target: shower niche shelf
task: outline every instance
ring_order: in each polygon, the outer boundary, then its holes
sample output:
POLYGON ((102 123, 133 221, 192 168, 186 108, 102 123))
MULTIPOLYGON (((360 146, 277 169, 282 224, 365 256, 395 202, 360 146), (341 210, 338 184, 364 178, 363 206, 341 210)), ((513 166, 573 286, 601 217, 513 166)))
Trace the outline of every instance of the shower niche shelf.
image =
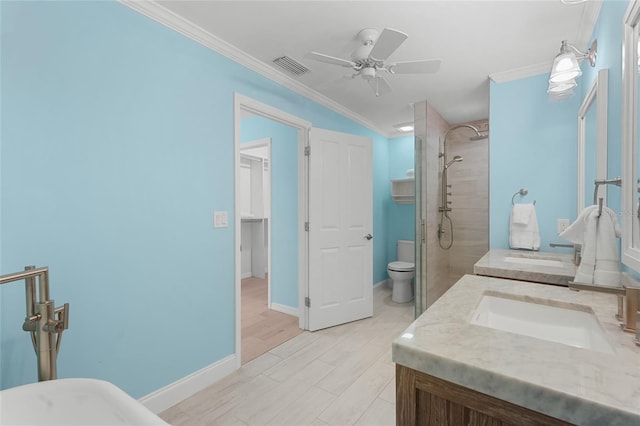
POLYGON ((407 178, 403 179, 397 179, 391 180, 391 194, 394 201, 398 204, 413 204, 415 201, 415 191, 414 178, 407 178))

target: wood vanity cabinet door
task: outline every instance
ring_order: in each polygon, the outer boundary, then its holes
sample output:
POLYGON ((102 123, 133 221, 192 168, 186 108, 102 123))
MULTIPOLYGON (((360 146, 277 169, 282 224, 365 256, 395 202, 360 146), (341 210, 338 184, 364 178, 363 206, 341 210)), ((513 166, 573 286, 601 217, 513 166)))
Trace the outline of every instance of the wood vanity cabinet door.
POLYGON ((400 365, 396 364, 396 423, 401 426, 410 425, 451 426, 487 426, 568 425, 571 424, 528 409, 478 392, 400 365))

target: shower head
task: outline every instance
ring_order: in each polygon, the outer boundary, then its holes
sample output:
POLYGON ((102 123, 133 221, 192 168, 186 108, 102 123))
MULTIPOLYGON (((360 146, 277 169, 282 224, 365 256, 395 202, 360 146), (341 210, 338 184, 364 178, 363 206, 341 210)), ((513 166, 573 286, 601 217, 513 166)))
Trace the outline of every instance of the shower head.
POLYGON ((474 141, 486 139, 488 138, 488 134, 478 133, 478 134, 473 136, 469 138, 470 141, 474 141))
POLYGON ((453 157, 453 159, 448 162, 444 167, 445 170, 449 168, 453 163, 458 162, 462 162, 464 157, 457 155, 453 157))

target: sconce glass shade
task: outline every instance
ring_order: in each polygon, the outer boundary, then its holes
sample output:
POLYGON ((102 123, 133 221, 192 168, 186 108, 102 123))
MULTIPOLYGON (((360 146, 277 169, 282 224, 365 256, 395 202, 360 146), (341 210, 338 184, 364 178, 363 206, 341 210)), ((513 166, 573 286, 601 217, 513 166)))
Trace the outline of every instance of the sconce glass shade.
POLYGON ((571 80, 558 83, 550 83, 547 92, 550 94, 558 94, 571 91, 578 85, 574 80, 571 80))
POLYGON ((573 89, 564 92, 554 93, 550 93, 548 98, 552 101, 561 101, 566 99, 569 98, 574 95, 574 93, 573 89))
POLYGON ((549 80, 550 84, 560 83, 573 80, 582 74, 576 56, 573 52, 564 52, 557 55, 554 60, 549 80))

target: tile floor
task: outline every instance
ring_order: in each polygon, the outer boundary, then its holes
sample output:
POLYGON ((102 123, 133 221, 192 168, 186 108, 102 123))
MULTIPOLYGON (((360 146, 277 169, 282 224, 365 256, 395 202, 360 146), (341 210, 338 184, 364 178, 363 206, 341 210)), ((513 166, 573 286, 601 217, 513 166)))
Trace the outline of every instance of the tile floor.
POLYGON ((390 301, 391 292, 385 285, 374 288, 374 317, 315 332, 305 332, 249 362, 229 376, 160 414, 164 420, 175 426, 184 425, 367 425, 395 425, 395 367, 391 359, 391 342, 413 321, 413 303, 397 304, 390 301))

